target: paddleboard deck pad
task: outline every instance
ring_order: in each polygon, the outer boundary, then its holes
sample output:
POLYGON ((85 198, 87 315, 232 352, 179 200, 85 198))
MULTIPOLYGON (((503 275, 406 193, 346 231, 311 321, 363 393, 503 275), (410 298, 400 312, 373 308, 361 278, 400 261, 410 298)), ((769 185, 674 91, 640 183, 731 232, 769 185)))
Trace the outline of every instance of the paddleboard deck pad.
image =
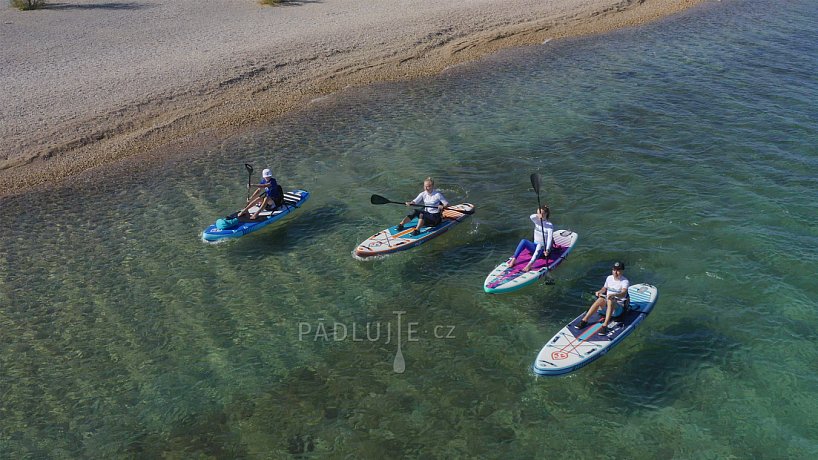
POLYGON ((259 213, 256 219, 251 219, 251 216, 258 210, 258 206, 254 206, 248 209, 248 212, 240 217, 237 217, 238 211, 224 218, 229 221, 234 221, 234 224, 226 228, 220 228, 215 224, 209 226, 202 234, 202 240, 209 242, 214 242, 227 239, 237 238, 259 230, 269 225, 282 219, 291 213, 299 209, 309 197, 309 192, 299 189, 285 192, 282 205, 272 210, 265 210, 259 213))
POLYGON ((359 244, 354 251, 355 255, 362 258, 385 255, 409 249, 420 245, 444 233, 457 224, 461 222, 473 213, 475 208, 473 204, 467 202, 451 206, 444 210, 440 225, 433 227, 421 227, 418 235, 411 234, 417 225, 417 217, 404 225, 404 230, 398 230, 397 225, 380 231, 359 244))
POLYGON ((523 270, 530 261, 533 254, 525 248, 516 260, 514 266, 510 266, 508 261, 501 263, 488 275, 484 282, 484 290, 488 293, 506 293, 515 291, 525 286, 532 284, 558 266, 567 256, 573 248, 577 241, 578 235, 570 230, 558 230, 553 233, 552 248, 547 258, 539 257, 528 272, 523 270))
POLYGON ((604 317, 604 308, 601 315, 597 314, 598 321, 591 321, 582 329, 576 328, 585 313, 580 315, 563 328, 545 344, 537 356, 532 368, 537 375, 554 376, 570 373, 586 365, 603 356, 635 330, 652 310, 658 297, 658 291, 656 287, 646 284, 637 284, 629 287, 630 308, 618 317, 612 318, 609 324, 610 331, 605 335, 599 335, 604 317))

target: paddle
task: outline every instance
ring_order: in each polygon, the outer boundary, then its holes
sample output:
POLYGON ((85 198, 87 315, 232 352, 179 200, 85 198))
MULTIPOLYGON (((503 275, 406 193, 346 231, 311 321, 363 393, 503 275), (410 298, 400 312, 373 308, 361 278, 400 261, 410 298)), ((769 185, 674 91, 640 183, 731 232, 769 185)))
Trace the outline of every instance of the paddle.
MULTIPOLYGON (((533 173, 530 177, 531 182, 534 189, 537 194, 538 205, 538 209, 541 208, 540 191, 540 177, 538 173, 533 173)), ((540 218, 542 239, 544 246, 546 243, 546 239, 545 237, 542 218, 540 218)))
MULTIPOLYGON (((373 194, 370 200, 372 205, 393 204, 398 204, 405 205, 405 203, 403 202, 392 201, 384 197, 379 195, 373 194)), ((413 206, 426 207, 423 205, 415 205, 413 206)))
POLYGON ((245 163, 245 167, 248 172, 247 201, 249 201, 250 189, 252 184, 251 183, 253 171, 253 169, 252 165, 245 163))
MULTIPOLYGON (((393 201, 379 195, 373 194, 370 200, 373 205, 391 204, 395 204, 406 205, 402 202, 393 201)), ((452 209, 455 211, 465 214, 472 214, 475 212, 472 210, 466 210, 452 209)), ((428 208, 433 207, 420 204, 413 204, 409 206, 412 206, 424 208, 428 208)))

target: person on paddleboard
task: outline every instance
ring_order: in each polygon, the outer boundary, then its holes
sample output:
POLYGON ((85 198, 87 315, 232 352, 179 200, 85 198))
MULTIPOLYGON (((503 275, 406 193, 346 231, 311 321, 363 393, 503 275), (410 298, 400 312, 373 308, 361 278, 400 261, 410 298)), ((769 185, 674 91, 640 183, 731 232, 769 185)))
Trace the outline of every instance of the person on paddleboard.
POLYGON ((256 189, 249 200, 245 208, 240 211, 237 215, 237 218, 247 213, 249 209, 254 205, 259 205, 258 209, 251 217, 251 219, 256 219, 259 213, 269 205, 272 205, 272 210, 281 205, 283 201, 283 195, 281 189, 273 175, 270 169, 264 169, 262 173, 262 179, 258 185, 255 185, 256 189))
POLYGON ((533 254, 529 262, 523 269, 523 271, 529 271, 540 255, 547 257, 551 250, 553 242, 553 237, 554 225, 549 221, 550 211, 548 205, 542 205, 537 209, 536 213, 530 215, 530 219, 534 224, 534 242, 524 239, 521 240, 513 256, 508 263, 509 267, 513 267, 517 259, 524 249, 526 249, 533 254))
POLYGON ((412 235, 418 235, 421 229, 424 225, 432 227, 439 225, 442 217, 441 213, 449 204, 440 191, 434 188, 434 182, 431 177, 427 177, 424 181, 424 188, 414 200, 405 202, 406 206, 422 205, 425 207, 414 210, 414 212, 408 215, 398 224, 397 229, 400 231, 404 229, 404 225, 417 216, 418 222, 416 228, 412 231, 412 235))
POLYGON ((599 310, 603 305, 607 305, 605 317, 602 327, 599 332, 600 335, 607 335, 609 332, 608 325, 614 312, 618 307, 622 307, 623 313, 628 294, 629 281, 623 274, 625 267, 624 263, 616 261, 612 267, 612 274, 607 277, 605 283, 602 288, 595 292, 597 298, 577 326, 578 329, 582 329, 587 326, 589 318, 599 310))

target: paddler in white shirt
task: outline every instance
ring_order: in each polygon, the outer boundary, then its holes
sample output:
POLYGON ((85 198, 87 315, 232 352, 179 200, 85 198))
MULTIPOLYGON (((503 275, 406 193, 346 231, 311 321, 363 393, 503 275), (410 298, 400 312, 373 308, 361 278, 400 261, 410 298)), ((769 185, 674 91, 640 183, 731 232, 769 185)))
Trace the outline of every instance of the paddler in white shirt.
POLYGON ((625 267, 624 263, 618 261, 613 264, 612 269, 612 274, 607 277, 604 286, 594 293, 597 298, 583 318, 577 325, 577 329, 582 329, 587 326, 588 322, 592 315, 598 311, 602 306, 607 305, 605 316, 599 335, 605 335, 611 331, 607 328, 614 312, 620 307, 624 309, 628 294, 629 281, 623 274, 625 267))
POLYGON ((434 182, 431 177, 427 177, 424 181, 424 189, 414 200, 405 202, 405 206, 410 206, 423 205, 423 208, 418 208, 404 218, 397 227, 399 231, 404 229, 404 225, 417 216, 418 222, 416 228, 412 231, 412 235, 418 235, 421 229, 424 225, 432 227, 439 225, 442 217, 441 213, 449 204, 439 190, 434 189, 434 182))

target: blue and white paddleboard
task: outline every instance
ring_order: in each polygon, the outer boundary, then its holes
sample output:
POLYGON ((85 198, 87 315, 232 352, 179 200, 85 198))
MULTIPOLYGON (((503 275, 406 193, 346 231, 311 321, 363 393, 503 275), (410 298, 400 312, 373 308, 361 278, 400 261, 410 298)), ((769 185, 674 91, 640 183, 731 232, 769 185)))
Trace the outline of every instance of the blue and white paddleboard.
POLYGON ((532 367, 536 374, 546 376, 562 375, 572 372, 603 356, 626 337, 643 321, 653 308, 658 297, 658 288, 648 284, 636 284, 628 288, 630 300, 630 308, 620 316, 613 318, 609 324, 610 332, 604 336, 599 334, 604 318, 604 309, 601 310, 603 316, 597 321, 590 321, 584 329, 578 329, 577 325, 581 320, 585 313, 581 314, 558 332, 555 336, 548 341, 539 353, 532 367))
POLYGON ((249 219, 258 209, 258 206, 254 206, 248 209, 248 213, 236 219, 237 212, 226 217, 231 220, 236 220, 235 224, 227 228, 221 229, 215 224, 209 226, 202 234, 202 239, 207 242, 216 242, 222 240, 233 238, 237 238, 256 231, 282 219, 291 213, 299 209, 309 197, 310 193, 304 190, 298 189, 284 193, 284 197, 283 204, 273 210, 266 210, 259 213, 256 219, 249 219))

